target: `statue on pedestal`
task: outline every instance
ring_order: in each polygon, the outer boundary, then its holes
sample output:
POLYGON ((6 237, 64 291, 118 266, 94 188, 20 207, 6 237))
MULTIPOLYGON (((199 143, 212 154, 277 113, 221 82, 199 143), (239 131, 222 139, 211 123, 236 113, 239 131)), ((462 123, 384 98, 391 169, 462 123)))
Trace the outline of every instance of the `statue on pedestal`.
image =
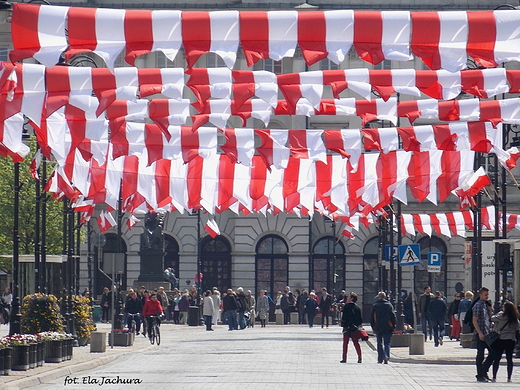
POLYGON ((163 236, 162 229, 164 220, 164 216, 154 213, 147 213, 144 220, 144 231, 141 235, 140 246, 140 251, 149 250, 149 249, 156 250, 163 250, 163 236))

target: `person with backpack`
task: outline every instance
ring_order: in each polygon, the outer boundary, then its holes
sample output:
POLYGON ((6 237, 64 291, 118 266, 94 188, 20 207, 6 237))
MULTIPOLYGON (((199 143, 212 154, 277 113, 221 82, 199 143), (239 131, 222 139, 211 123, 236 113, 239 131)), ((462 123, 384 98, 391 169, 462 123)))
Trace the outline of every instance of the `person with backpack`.
MULTIPOLYGON (((466 334, 471 333, 473 331, 466 320, 466 314, 472 306, 474 294, 470 291, 466 291, 464 298, 460 302, 458 312, 459 317, 461 324, 461 333, 466 334)), ((469 323, 472 323, 472 319, 470 319, 469 323)))
POLYGON ((396 317, 394 309, 392 305, 388 300, 385 292, 379 292, 377 302, 373 305, 370 318, 370 321, 372 329, 376 334, 377 340, 378 362, 380 364, 384 362, 384 364, 388 364, 390 357, 390 347, 392 334, 395 328, 396 322, 396 317))
POLYGON ((479 300, 475 302, 471 309, 473 321, 472 321, 475 331, 477 334, 477 348, 476 363, 477 373, 476 378, 478 382, 488 382, 492 380, 488 376, 488 371, 494 360, 495 354, 492 348, 486 343, 485 338, 491 331, 491 313, 492 311, 491 302, 488 301, 489 297, 489 289, 483 286, 479 291, 479 300), (488 355, 484 360, 485 350, 488 349, 488 355))

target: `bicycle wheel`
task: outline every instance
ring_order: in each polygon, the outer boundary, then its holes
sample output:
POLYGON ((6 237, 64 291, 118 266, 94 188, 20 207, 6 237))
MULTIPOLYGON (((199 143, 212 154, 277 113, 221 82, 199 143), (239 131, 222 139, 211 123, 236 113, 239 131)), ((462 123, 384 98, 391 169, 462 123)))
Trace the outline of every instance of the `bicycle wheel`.
POLYGON ((158 325, 156 325, 158 324, 154 325, 155 331, 155 337, 157 345, 160 345, 161 338, 160 337, 160 330, 158 325))
POLYGON ((150 332, 149 339, 152 345, 154 344, 155 340, 155 327, 153 324, 150 329, 150 332))
POLYGON ((131 324, 131 331, 135 336, 136 332, 136 323, 135 319, 132 319, 131 324))

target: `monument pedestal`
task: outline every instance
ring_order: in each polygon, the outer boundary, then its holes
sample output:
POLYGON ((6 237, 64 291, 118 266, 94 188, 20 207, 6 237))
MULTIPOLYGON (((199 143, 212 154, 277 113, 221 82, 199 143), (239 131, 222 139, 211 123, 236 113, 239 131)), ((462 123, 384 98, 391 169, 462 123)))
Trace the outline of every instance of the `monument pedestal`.
POLYGON ((140 259, 140 274, 137 281, 140 282, 165 282, 163 275, 164 257, 164 251, 159 249, 146 249, 138 252, 140 259))

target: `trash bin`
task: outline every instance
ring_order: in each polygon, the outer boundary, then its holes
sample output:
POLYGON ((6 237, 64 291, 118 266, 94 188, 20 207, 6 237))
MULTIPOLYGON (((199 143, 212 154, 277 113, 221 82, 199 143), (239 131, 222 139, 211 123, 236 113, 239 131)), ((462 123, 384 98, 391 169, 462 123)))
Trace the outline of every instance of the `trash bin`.
POLYGON ((199 307, 195 306, 189 306, 188 315, 188 326, 198 326, 199 322, 199 307))
POLYGON ((101 306, 99 305, 93 305, 93 319, 95 323, 97 323, 101 321, 101 316, 100 318, 101 310, 101 306))
POLYGON ((90 352, 106 352, 106 348, 107 342, 106 332, 91 332, 90 339, 90 352))

